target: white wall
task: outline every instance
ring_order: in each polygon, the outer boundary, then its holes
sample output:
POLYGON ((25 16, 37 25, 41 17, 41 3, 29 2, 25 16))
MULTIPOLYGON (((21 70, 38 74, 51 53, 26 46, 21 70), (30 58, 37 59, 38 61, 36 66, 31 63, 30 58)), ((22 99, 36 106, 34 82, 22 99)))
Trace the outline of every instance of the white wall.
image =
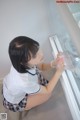
POLYGON ((40 42, 41 46, 44 46, 45 42, 48 40, 49 32, 48 16, 47 13, 48 9, 46 9, 47 3, 48 5, 47 0, 12 0, 1 0, 0 3, 0 44, 1 42, 0 47, 0 78, 7 74, 10 68, 10 61, 8 55, 8 46, 10 41, 15 37, 19 35, 25 35, 34 39, 40 42))
POLYGON ((52 60, 51 49, 49 42, 49 36, 56 34, 60 37, 64 34, 65 29, 63 24, 59 16, 59 14, 57 10, 56 5, 54 0, 0 0, 0 78, 3 78, 8 72, 10 68, 10 62, 8 54, 8 46, 10 41, 15 37, 19 35, 25 35, 34 39, 39 42, 43 50, 45 57, 46 61, 48 61, 52 60))

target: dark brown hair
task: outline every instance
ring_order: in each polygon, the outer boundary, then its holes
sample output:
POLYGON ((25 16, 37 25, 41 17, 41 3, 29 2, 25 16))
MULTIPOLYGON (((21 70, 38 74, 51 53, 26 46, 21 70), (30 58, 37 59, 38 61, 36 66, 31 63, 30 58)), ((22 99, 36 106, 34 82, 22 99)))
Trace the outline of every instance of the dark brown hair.
POLYGON ((15 38, 10 42, 9 47, 9 54, 12 64, 17 71, 21 73, 26 73, 26 69, 30 69, 28 66, 28 61, 32 58, 30 57, 35 57, 36 54, 39 48, 39 43, 36 41, 28 37, 24 36, 19 36, 15 38))

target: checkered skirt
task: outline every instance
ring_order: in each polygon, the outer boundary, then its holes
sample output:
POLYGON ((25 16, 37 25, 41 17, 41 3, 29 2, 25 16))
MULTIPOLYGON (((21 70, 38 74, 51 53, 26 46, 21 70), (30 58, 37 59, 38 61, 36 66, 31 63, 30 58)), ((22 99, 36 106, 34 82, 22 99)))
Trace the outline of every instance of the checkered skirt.
POLYGON ((8 109, 14 112, 21 111, 23 111, 26 106, 27 102, 28 94, 26 94, 24 98, 17 104, 13 104, 9 102, 3 97, 3 106, 8 109))
MULTIPOLYGON (((17 104, 13 104, 7 101, 4 97, 3 95, 3 99, 3 106, 8 109, 14 112, 20 111, 24 111, 25 108, 27 104, 28 94, 26 93, 25 97, 17 104)), ((40 84, 44 86, 47 85, 48 81, 49 80, 46 80, 43 76, 43 74, 42 76, 40 72, 37 68, 36 70, 38 77, 39 81, 39 85, 40 84)), ((3 90, 2 89, 2 94, 3 94, 3 90)))

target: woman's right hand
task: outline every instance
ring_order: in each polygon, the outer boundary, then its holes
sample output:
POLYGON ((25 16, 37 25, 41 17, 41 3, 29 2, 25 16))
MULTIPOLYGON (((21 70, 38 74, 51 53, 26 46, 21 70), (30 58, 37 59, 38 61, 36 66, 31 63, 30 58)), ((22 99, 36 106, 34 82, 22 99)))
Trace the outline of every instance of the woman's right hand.
POLYGON ((60 55, 62 53, 58 54, 57 60, 57 64, 56 67, 57 71, 58 71, 62 73, 63 72, 65 67, 64 62, 63 56, 62 58, 60 55))
POLYGON ((63 62, 59 63, 58 64, 56 68, 57 70, 58 71, 62 73, 64 70, 65 66, 63 62))

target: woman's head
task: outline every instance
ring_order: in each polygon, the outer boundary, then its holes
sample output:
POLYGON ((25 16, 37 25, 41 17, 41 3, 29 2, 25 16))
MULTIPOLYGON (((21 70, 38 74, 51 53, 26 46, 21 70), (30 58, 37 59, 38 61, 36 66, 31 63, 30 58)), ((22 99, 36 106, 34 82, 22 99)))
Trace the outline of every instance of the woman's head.
POLYGON ((37 65, 38 64, 40 59, 41 59, 43 58, 38 58, 40 53, 39 50, 39 43, 32 39, 25 36, 19 36, 15 38, 10 42, 9 47, 9 54, 12 64, 17 71, 21 73, 25 73, 27 68, 28 70, 30 67, 31 66, 37 65))

